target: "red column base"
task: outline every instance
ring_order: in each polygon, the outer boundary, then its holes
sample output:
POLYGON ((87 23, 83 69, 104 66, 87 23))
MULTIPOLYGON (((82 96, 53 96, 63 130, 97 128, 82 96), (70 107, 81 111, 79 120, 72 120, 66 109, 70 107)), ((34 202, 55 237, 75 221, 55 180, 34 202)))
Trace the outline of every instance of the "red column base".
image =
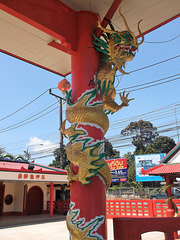
POLYGON ((175 212, 174 209, 172 209, 168 208, 166 211, 167 217, 174 217, 175 212))

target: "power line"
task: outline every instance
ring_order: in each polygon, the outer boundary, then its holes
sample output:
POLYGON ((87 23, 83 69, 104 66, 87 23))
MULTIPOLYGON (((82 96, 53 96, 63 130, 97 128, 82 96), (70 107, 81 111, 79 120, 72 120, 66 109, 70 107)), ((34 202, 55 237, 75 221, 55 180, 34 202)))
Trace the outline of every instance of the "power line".
POLYGON ((145 83, 132 86, 126 88, 118 89, 116 90, 118 91, 122 91, 126 89, 129 89, 137 87, 146 85, 157 82, 167 79, 172 77, 179 76, 180 74, 180 73, 176 74, 175 74, 167 77, 152 81, 145 83))
POLYGON ((129 91, 130 92, 137 91, 148 88, 156 86, 170 82, 180 79, 178 78, 180 77, 172 79, 171 80, 165 81, 164 82, 155 84, 141 88, 134 89, 129 91))
POLYGON ((48 90, 47 90, 41 94, 37 97, 22 107, 14 112, 10 114, 5 117, 1 118, 0 121, 4 121, 3 120, 8 118, 18 112, 31 104, 45 94, 48 90))
POLYGON ((177 36, 171 39, 165 41, 157 42, 152 42, 144 41, 144 43, 148 43, 157 44, 161 43, 159 44, 163 43, 167 43, 172 41, 178 38, 179 36, 180 38, 180 35, 177 35, 177 36))
MULTIPOLYGON (((170 61, 179 57, 180 57, 180 55, 178 55, 176 56, 165 60, 149 65, 138 69, 128 72, 131 73, 136 72, 141 70, 145 70, 144 69, 152 67, 165 62, 170 61)), ((124 74, 119 74, 121 75, 117 75, 117 76, 121 76, 124 74)))
POLYGON ((0 132, 4 130, 6 130, 15 126, 19 125, 21 123, 25 122, 30 119, 36 116, 45 111, 53 106, 57 104, 57 103, 58 102, 54 103, 48 107, 44 109, 36 114, 32 115, 32 116, 25 119, 21 121, 9 126, 5 128, 0 129, 0 132))
MULTIPOLYGON (((121 119, 121 122, 117 121, 114 121, 110 122, 110 129, 108 130, 110 131, 114 129, 117 129, 121 127, 121 128, 126 125, 132 120, 143 117, 143 119, 146 118, 150 118, 150 121, 152 121, 152 117, 155 116, 163 117, 166 116, 167 119, 167 115, 162 115, 163 114, 175 111, 172 109, 167 109, 169 108, 173 108, 171 107, 175 105, 173 104, 175 103, 171 104, 149 112, 141 114, 142 115, 131 116, 133 117, 121 119), (111 126, 112 125, 113 123, 113 126, 111 126)), ((53 140, 58 139, 58 132, 51 132, 53 133, 48 133, 37 137, 40 138, 44 140, 49 139, 53 140)), ((10 144, 12 144, 15 146, 9 146, 9 148, 14 148, 21 147, 22 145, 22 143, 29 141, 29 139, 25 139, 23 140, 14 142, 5 144, 6 146, 10 144)), ((156 117, 155 121, 157 119, 156 117)), ((159 125, 158 128, 160 127, 159 125)), ((178 106, 177 107, 178 109, 178 106)))
POLYGON ((2 131, 0 131, 0 133, 2 133, 13 130, 20 127, 30 123, 48 114, 57 109, 59 107, 57 107, 48 112, 32 120, 28 122, 15 127, 13 127, 13 128, 2 131))
MULTIPOLYGON (((155 113, 162 110, 167 108, 175 106, 173 105, 176 104, 180 104, 180 102, 175 102, 177 103, 173 103, 169 105, 167 105, 165 106, 152 111, 137 115, 133 116, 129 118, 127 118, 121 119, 121 123, 123 123, 131 120, 132 119, 141 117, 145 115, 149 115, 150 114, 155 113)), ((110 124, 113 124, 117 122, 118 121, 114 121, 110 122, 110 124)))

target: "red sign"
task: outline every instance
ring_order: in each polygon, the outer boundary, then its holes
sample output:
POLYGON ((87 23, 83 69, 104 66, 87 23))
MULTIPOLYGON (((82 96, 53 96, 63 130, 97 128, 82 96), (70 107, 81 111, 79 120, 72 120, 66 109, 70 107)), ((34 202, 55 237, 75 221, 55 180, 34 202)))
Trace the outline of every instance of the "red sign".
POLYGON ((125 182, 127 181, 127 159, 125 158, 119 158, 115 159, 111 159, 107 160, 106 161, 111 171, 112 181, 111 181, 112 183, 125 182))
POLYGON ((119 159, 114 159, 106 160, 106 162, 107 162, 110 169, 111 170, 115 170, 125 168, 127 168, 127 160, 126 158, 123 158, 119 159))

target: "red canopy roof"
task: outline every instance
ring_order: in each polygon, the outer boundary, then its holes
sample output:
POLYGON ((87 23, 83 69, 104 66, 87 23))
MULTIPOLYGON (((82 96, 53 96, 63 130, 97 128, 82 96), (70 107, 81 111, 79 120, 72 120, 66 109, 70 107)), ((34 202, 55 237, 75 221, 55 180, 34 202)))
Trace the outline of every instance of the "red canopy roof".
POLYGON ((23 163, 12 162, 6 161, 0 161, 0 171, 5 171, 18 172, 41 173, 58 174, 62 175, 67 175, 67 171, 65 170, 56 168, 43 165, 32 163, 30 163, 30 164, 35 167, 32 169, 28 169, 29 164, 23 163))
POLYGON ((179 153, 178 153, 180 150, 180 143, 178 143, 162 160, 160 165, 154 167, 146 170, 142 169, 141 168, 141 173, 145 175, 145 174, 152 175, 157 175, 162 176, 168 174, 172 174, 180 176, 180 168, 179 153), (172 162, 172 159, 174 159, 176 158, 179 160, 177 161, 172 162))
POLYGON ((143 174, 153 175, 157 175, 160 176, 158 175, 164 176, 162 175, 171 174, 180 175, 180 164, 161 164, 159 165, 147 170, 142 169, 141 172, 143 174))

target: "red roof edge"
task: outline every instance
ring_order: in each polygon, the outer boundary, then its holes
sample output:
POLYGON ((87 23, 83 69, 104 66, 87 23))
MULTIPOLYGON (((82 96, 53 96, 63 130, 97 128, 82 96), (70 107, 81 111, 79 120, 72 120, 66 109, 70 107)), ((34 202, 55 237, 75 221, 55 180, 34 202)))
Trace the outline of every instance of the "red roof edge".
POLYGON ((164 166, 164 164, 160 164, 156 166, 146 170, 145 171, 142 167, 141 172, 144 176, 145 175, 154 170, 160 168, 158 167, 164 166))
POLYGON ((1 52, 7 55, 11 56, 20 60, 26 62, 35 66, 43 69, 53 73, 61 76, 64 77, 68 76, 71 72, 67 72, 66 74, 63 74, 59 72, 53 70, 42 65, 36 63, 29 60, 16 55, 12 53, 6 51, 2 49, 0 49, 0 53, 1 52))
POLYGON ((160 162, 161 163, 165 163, 166 161, 166 164, 169 160, 169 158, 171 158, 173 154, 175 154, 178 150, 180 147, 180 142, 168 153, 167 154, 160 162))

